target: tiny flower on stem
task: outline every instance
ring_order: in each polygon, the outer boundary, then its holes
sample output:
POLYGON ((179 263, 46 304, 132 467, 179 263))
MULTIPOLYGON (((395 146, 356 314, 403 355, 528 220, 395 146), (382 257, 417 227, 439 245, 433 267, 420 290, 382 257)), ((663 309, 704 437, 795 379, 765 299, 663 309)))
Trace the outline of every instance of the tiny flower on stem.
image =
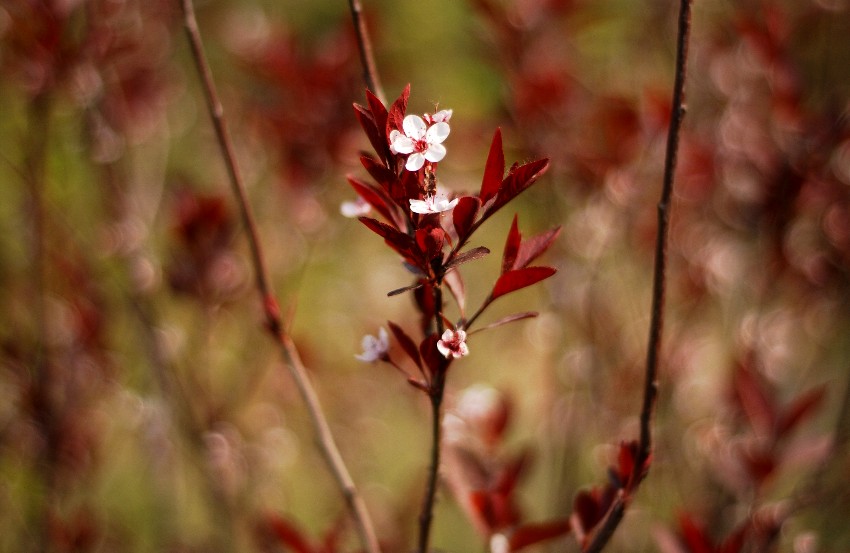
POLYGON ((438 350, 443 356, 447 358, 451 357, 456 359, 468 355, 469 351, 466 341, 467 336, 465 330, 458 330, 446 329, 437 345, 438 350))
POLYGON ((442 110, 432 116, 425 115, 430 124, 420 117, 415 115, 407 115, 402 122, 403 133, 396 129, 392 130, 389 137, 391 151, 396 154, 409 154, 404 168, 410 171, 418 171, 427 161, 435 163, 441 161, 446 154, 446 149, 441 143, 449 136, 450 128, 447 122, 451 115, 451 110, 442 110), (439 116, 439 120, 434 118, 439 116))
POLYGON ((428 196, 423 200, 409 200, 411 212, 422 214, 439 213, 453 209, 459 201, 457 198, 450 201, 444 194, 440 194, 433 196, 428 196))
POLYGON ((380 360, 388 360, 389 341, 387 330, 381 327, 377 337, 370 335, 364 336, 361 343, 363 353, 354 356, 355 358, 364 362, 374 362, 380 360))

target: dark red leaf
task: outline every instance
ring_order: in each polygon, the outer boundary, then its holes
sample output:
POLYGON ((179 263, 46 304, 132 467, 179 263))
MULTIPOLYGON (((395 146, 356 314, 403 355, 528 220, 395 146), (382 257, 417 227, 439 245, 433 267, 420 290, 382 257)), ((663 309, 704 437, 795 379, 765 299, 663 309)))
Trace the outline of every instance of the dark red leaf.
POLYGON ((812 415, 822 403, 826 395, 826 388, 823 385, 798 396, 789 407, 785 409, 780 418, 777 429, 777 437, 781 437, 792 430, 801 422, 806 418, 812 415))
POLYGON ((549 163, 549 159, 541 159, 519 166, 514 166, 502 182, 495 200, 486 211, 486 217, 489 217, 528 188, 547 170, 549 163))
POLYGON ((514 268, 524 268, 544 253, 552 244, 559 235, 561 230, 560 226, 524 241, 521 245, 516 260, 514 264, 514 268))
POLYGON ((454 227, 460 241, 465 240, 468 236, 479 210, 481 203, 479 199, 473 196, 465 196, 460 198, 452 213, 454 227))
POLYGON ((513 322, 539 316, 537 312, 523 312, 521 313, 516 313, 502 318, 483 327, 479 328, 471 333, 475 333, 494 328, 513 322))
POLYGON ((376 182, 385 190, 389 190, 391 183, 397 179, 397 175, 380 161, 370 156, 362 155, 360 159, 362 165, 369 173, 376 182))
POLYGON ((502 143, 501 130, 497 129, 493 138, 487 160, 481 188, 479 195, 482 203, 486 203, 492 198, 496 196, 502 184, 505 168, 505 162, 502 143))
POLYGON ((398 223, 394 215, 392 204, 387 203, 391 201, 383 191, 372 186, 353 176, 348 176, 347 179, 350 184, 358 195, 371 206, 388 222, 398 229, 398 223))
POLYGON ((380 158, 386 163, 388 162, 388 156, 390 153, 387 138, 384 130, 385 126, 378 127, 372 113, 367 108, 355 103, 354 106, 356 116, 360 124, 367 136, 373 148, 380 158))
POLYGON ((377 127, 380 131, 386 129, 388 113, 386 108, 377 96, 376 96, 370 91, 366 89, 366 94, 368 106, 377 127))
POLYGON ((435 375, 447 366, 447 360, 442 356, 437 348, 437 343, 440 338, 435 334, 431 334, 424 339, 420 344, 419 349, 420 353, 425 365, 428 369, 431 376, 435 375))
POLYGON ((405 116, 410 90, 410 84, 407 84, 399 97, 392 105, 389 110, 386 126, 387 137, 392 130, 402 130, 402 123, 405 116))
POLYGON ((447 270, 458 266, 464 263, 482 258, 490 253, 489 249, 482 246, 478 246, 457 255, 450 260, 444 267, 447 270))
POLYGON ((433 259, 441 255, 442 249, 445 239, 445 231, 439 227, 418 228, 415 232, 415 238, 420 251, 424 252, 425 256, 429 260, 433 259))
POLYGON ((423 285, 420 281, 418 283, 394 289, 387 293, 387 297, 392 297, 403 293, 421 288, 423 285))
POLYGON ((509 271, 500 276, 495 285, 492 292, 492 298, 495 299, 509 293, 534 284, 543 280, 555 274, 556 270, 550 267, 527 267, 521 269, 509 271))
POLYGON ((360 217, 359 220, 372 231, 384 238, 386 243, 410 263, 414 266, 420 267, 422 261, 414 239, 408 235, 387 224, 368 217, 360 217))
POLYGON ((526 524, 519 527, 514 530, 509 539, 510 547, 510 551, 516 551, 528 546, 559 537, 568 534, 571 530, 568 518, 541 523, 526 524))
POLYGON ((515 215, 507 237, 504 249, 503 256, 501 273, 504 274, 516 268, 515 263, 520 249, 521 241, 521 234, 518 228, 518 216, 515 215))
POLYGON ((389 327, 399 344, 405 352, 421 370, 422 368, 422 363, 419 351, 415 343, 404 331, 401 327, 390 321, 388 321, 389 327))

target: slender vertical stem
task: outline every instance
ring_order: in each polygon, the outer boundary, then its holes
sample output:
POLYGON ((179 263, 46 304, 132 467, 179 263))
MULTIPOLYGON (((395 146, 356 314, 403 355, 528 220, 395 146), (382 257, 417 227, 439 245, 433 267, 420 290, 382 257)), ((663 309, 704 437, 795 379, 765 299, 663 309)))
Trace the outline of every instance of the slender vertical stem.
MULTIPOLYGON (((441 460, 442 418, 442 404, 444 396, 448 364, 443 362, 431 382, 430 396, 432 415, 432 425, 431 429, 432 437, 430 463, 425 492, 419 519, 418 553, 427 553, 429 545, 435 500, 439 479, 439 469, 441 460)), ((436 285, 433 292, 435 309, 435 328, 438 335, 442 334, 444 328, 442 312, 443 300, 441 287, 436 285)))
POLYGON ((214 126, 218 144, 226 166, 233 193, 238 203, 240 215, 247 234, 255 277, 255 283, 261 299, 267 326, 280 349, 281 354, 307 408, 319 448, 345 500, 363 545, 367 553, 379 553, 380 547, 364 502, 357 490, 336 445, 316 393, 310 381, 295 345, 284 329, 277 299, 269 283, 268 273, 258 231, 235 156, 221 103, 218 97, 204 49, 197 23, 192 0, 180 0, 184 18, 184 24, 195 64, 200 76, 208 110, 214 126))
POLYGON ((381 102, 386 105, 386 101, 374 58, 373 51, 370 38, 366 24, 362 14, 362 7, 359 0, 349 0, 349 3, 357 38, 364 78, 367 88, 372 91, 381 102))
POLYGON ((691 0, 680 0, 680 10, 678 24, 674 87, 671 108, 671 117, 666 146, 662 191, 657 208, 657 220, 658 224, 655 253, 653 289, 643 400, 640 416, 640 437, 632 476, 626 488, 621 491, 593 539, 585 549, 585 553, 595 553, 601 551, 610 539, 623 517, 627 506, 645 474, 645 469, 652 453, 652 420, 658 393, 658 365, 661 352, 666 281, 667 249, 671 204, 681 127, 685 112, 684 90, 687 72, 687 59, 691 25, 691 0))
POLYGON ((423 505, 419 517, 419 532, 417 553, 427 553, 429 547, 430 533, 433 517, 433 512, 439 476, 439 468, 441 460, 441 449, 442 403, 444 395, 446 370, 441 368, 432 383, 431 401, 432 411, 432 443, 430 463, 423 505))

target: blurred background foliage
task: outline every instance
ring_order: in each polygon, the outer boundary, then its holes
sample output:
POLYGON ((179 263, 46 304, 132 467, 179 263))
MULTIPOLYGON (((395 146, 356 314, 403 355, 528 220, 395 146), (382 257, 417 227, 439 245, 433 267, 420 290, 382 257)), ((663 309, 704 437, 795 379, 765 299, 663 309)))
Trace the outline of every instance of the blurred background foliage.
MULTIPOLYGON (((282 516, 317 541, 342 521, 341 550, 357 550, 341 499, 314 446, 307 416, 262 325, 244 239, 186 45, 177 3, 163 0, 5 0, 0 9, 0 346, 0 551, 274 551, 258 536, 268 520, 282 516)), ((842 551, 847 549, 848 412, 850 233, 850 19, 846 0, 696 1, 671 244, 667 318, 653 468, 610 550, 696 552, 703 537, 718 544, 749 520, 763 520, 772 533, 762 550, 756 530, 749 551, 842 551), (799 414, 793 424, 781 424, 783 408, 799 414)), ((609 0, 366 0, 365 11, 389 101, 411 83, 411 112, 454 109, 440 184, 457 193, 477 191, 493 130, 503 128, 509 162, 551 157, 549 174, 516 202, 522 231, 530 235, 559 224, 565 229, 546 261, 560 271, 543 286, 499 302, 490 317, 532 308, 540 317, 473 336, 470 356, 453 365, 449 383, 450 411, 473 385, 494 387, 510 404, 511 421, 500 456, 527 448, 531 455, 517 498, 528 521, 569 517, 577 490, 603 482, 619 441, 636 438, 649 312, 652 252, 672 78, 677 7, 674 2, 609 0)), ((340 203, 354 198, 344 175, 361 173, 358 152, 368 148, 350 106, 365 99, 356 45, 346 1, 205 1, 197 3, 199 20, 260 228, 275 287, 345 457, 374 517, 387 552, 407 550, 412 544, 427 462, 428 405, 393 369, 355 361, 361 337, 392 321, 413 329, 409 296, 385 296, 410 280, 397 258, 360 224, 339 214, 340 203)), ((445 551, 481 550, 487 543, 448 492, 440 492, 433 547, 445 551)), ((471 305, 481 302, 497 275, 500 259, 493 255, 463 269, 471 305)), ((480 244, 500 252, 512 214, 503 211, 487 225, 480 244)), ((538 550, 579 550, 572 536, 537 546, 538 550)), ((462 477, 447 465, 448 484, 462 477)))

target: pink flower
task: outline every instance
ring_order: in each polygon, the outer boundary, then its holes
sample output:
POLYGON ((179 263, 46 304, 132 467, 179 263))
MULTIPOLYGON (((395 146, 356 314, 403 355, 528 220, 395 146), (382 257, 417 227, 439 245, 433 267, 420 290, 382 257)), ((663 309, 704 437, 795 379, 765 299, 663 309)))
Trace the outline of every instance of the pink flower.
POLYGON ((389 342, 387 330, 381 326, 378 337, 367 335, 362 338, 361 346, 364 352, 355 356, 355 358, 364 362, 373 362, 379 360, 384 360, 388 358, 387 353, 389 349, 389 342))
POLYGON ((443 110, 432 116, 427 116, 430 125, 421 117, 414 115, 409 115, 404 118, 402 125, 404 133, 396 129, 391 132, 389 137, 391 152, 398 154, 409 154, 405 166, 408 171, 418 171, 424 164, 426 160, 430 162, 439 162, 446 154, 446 150, 442 143, 448 136, 450 132, 450 128, 447 122, 451 115, 450 110, 443 110), (439 115, 439 120, 435 119, 439 115))
POLYGON ((439 213, 453 209, 457 204, 460 199, 456 199, 449 201, 445 195, 440 194, 435 196, 428 196, 423 200, 409 200, 411 212, 422 214, 439 213))
POLYGON ((438 341, 437 348, 442 355, 447 358, 451 357, 456 359, 465 356, 469 354, 469 350, 466 341, 466 332, 463 330, 457 330, 447 329, 443 334, 441 340, 438 341))

